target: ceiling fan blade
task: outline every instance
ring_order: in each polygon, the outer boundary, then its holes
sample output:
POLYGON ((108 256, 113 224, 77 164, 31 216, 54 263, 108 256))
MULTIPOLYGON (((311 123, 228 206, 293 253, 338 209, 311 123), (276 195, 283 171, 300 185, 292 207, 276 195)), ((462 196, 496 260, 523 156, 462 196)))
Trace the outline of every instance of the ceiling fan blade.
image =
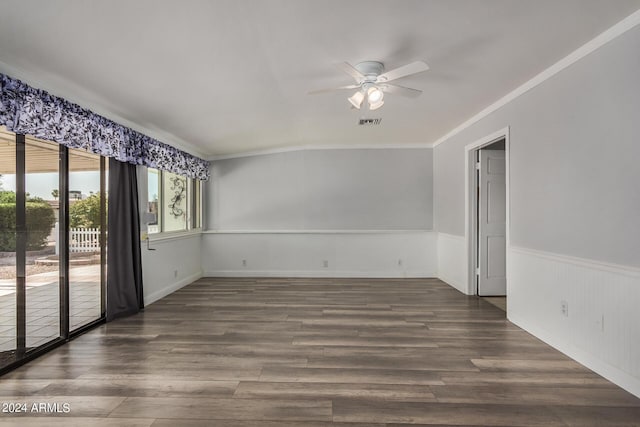
POLYGON ((429 68, 427 64, 421 61, 417 61, 412 63, 411 63, 389 71, 382 74, 378 77, 378 82, 382 82, 391 81, 397 79, 428 70, 429 68))
POLYGON ((357 85, 346 85, 348 86, 343 86, 332 88, 330 88, 315 90, 308 92, 309 96, 310 95, 325 93, 342 90, 353 89, 359 88, 361 86, 357 85))
POLYGON ((413 98, 420 96, 423 92, 421 90, 410 88, 393 84, 388 84, 384 83, 386 84, 381 85, 384 92, 396 94, 402 96, 413 98))
POLYGON ((363 74, 350 64, 348 62, 345 62, 337 64, 337 67, 343 71, 351 76, 358 82, 362 81, 365 77, 363 74))

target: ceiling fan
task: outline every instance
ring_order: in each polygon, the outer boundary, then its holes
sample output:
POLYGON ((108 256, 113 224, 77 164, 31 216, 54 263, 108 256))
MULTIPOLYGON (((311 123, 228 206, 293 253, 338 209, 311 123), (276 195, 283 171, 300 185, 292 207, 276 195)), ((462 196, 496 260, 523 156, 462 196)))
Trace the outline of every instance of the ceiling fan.
POLYGON ((389 82, 428 70, 429 68, 427 64, 421 61, 417 61, 385 72, 384 66, 381 62, 373 61, 366 61, 358 63, 354 66, 346 62, 337 65, 339 68, 354 78, 356 82, 356 84, 312 91, 308 94, 317 94, 341 90, 358 89, 348 100, 354 108, 360 109, 366 99, 370 110, 375 110, 381 107, 384 103, 384 93, 391 93, 409 97, 417 97, 423 92, 420 90, 389 83, 389 82))

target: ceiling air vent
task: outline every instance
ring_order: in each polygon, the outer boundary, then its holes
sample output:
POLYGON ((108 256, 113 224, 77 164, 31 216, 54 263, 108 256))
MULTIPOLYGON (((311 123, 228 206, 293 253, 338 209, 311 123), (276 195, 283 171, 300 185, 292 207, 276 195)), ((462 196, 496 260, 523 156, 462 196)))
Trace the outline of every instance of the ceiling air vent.
POLYGON ((367 118, 363 118, 359 120, 358 124, 362 126, 367 126, 378 125, 380 124, 382 119, 380 118, 371 119, 367 118))

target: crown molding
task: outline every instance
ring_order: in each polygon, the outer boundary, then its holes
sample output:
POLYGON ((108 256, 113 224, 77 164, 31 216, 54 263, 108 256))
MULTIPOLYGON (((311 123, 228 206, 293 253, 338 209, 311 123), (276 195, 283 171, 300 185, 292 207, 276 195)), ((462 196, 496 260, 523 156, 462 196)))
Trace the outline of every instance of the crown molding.
POLYGON ((512 101, 565 69, 596 50, 640 24, 640 10, 638 10, 577 49, 562 59, 546 69, 525 83, 501 98, 444 135, 435 141, 431 146, 436 147, 449 139, 512 101))
POLYGON ((260 150, 224 155, 211 156, 206 159, 212 161, 246 157, 266 155, 283 153, 301 151, 324 150, 353 150, 376 149, 414 149, 433 148, 433 144, 427 143, 417 143, 413 144, 335 144, 307 145, 284 147, 260 150))

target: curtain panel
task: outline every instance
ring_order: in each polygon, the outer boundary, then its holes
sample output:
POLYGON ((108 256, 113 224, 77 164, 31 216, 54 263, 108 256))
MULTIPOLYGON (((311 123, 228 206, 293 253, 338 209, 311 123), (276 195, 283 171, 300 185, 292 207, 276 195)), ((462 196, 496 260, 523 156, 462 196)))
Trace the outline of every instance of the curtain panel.
POLYGON ((134 314, 144 308, 144 300, 141 256, 137 176, 136 171, 136 166, 118 161, 114 158, 110 158, 109 162, 108 209, 107 277, 106 320, 110 321, 123 316, 134 314))
POLYGON ((121 125, 59 97, 54 96, 43 90, 34 88, 21 81, 0 73, 0 125, 6 126, 9 131, 21 134, 27 134, 61 144, 71 148, 84 149, 96 154, 115 159, 122 162, 164 170, 195 179, 205 180, 209 178, 209 162, 147 136, 129 128, 121 125))

